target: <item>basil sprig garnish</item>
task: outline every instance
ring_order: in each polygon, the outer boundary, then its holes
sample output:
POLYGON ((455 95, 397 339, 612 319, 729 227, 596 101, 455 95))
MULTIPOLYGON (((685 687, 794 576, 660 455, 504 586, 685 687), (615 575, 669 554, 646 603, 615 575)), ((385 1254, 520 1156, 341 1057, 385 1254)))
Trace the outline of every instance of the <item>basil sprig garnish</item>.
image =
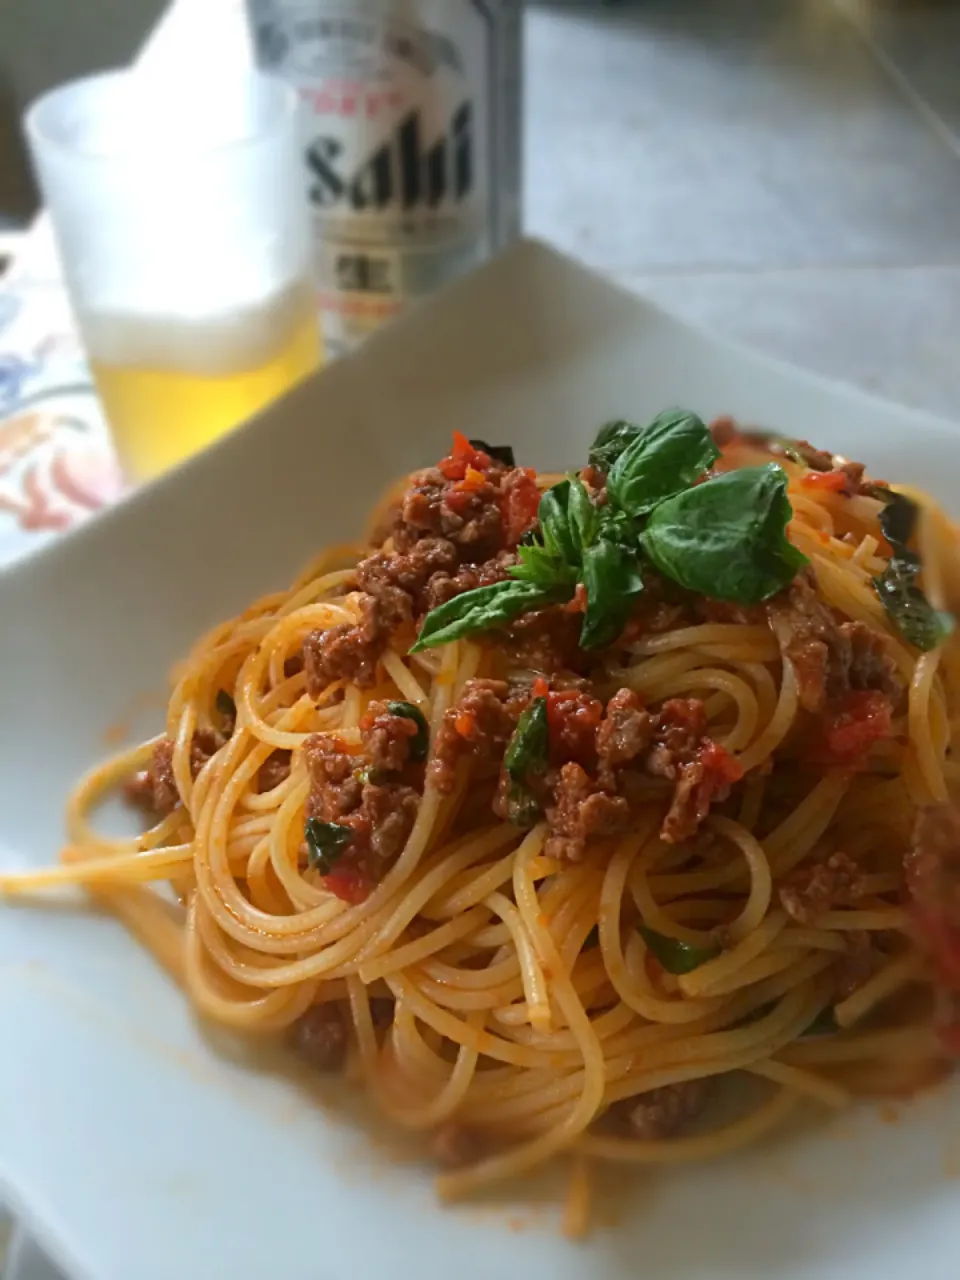
POLYGON ((907 547, 917 524, 918 509, 915 503, 904 495, 888 490, 882 499, 885 503, 879 517, 881 531, 893 550, 893 554, 882 575, 873 579, 873 585, 887 613, 904 638, 922 651, 933 650, 950 635, 955 625, 952 615, 933 608, 918 583, 922 566, 919 556, 907 547))
POLYGON ((509 467, 516 466, 514 451, 510 445, 491 445, 481 439, 469 439, 469 444, 475 449, 486 453, 490 458, 500 462, 509 467))
POLYGON ((549 729, 546 697, 534 697, 521 715, 507 746, 504 758, 504 769, 510 781, 507 804, 509 821, 520 827, 534 826, 541 813, 539 803, 529 787, 530 778, 542 775, 546 771, 549 760, 549 729))
POLYGON ((640 923, 638 930, 651 953, 664 969, 671 974, 678 975, 689 973, 720 954, 720 949, 717 945, 707 946, 694 945, 662 934, 640 923))
POLYGON ((775 463, 702 479, 720 455, 707 426, 693 413, 669 409, 644 428, 622 421, 606 424, 589 452, 592 465, 607 472, 606 504, 597 506, 579 477, 569 476, 542 495, 538 510, 538 526, 522 539, 508 580, 460 594, 426 616, 413 652, 508 623, 522 614, 570 600, 579 586, 585 588, 586 602, 580 637, 581 648, 593 649, 612 644, 621 633, 643 588, 643 564, 648 560, 663 576, 701 595, 745 605, 758 604, 787 585, 807 559, 787 541, 785 530, 793 512, 787 498, 787 476, 775 463))
POLYGON ((409 743, 409 749, 410 759, 415 762, 420 762, 426 759, 429 746, 429 729, 426 719, 421 711, 416 705, 406 701, 387 701, 387 710, 392 715, 409 719, 416 725, 417 731, 409 743))
POLYGON ((305 822, 305 837, 308 848, 308 865, 325 875, 330 873, 354 835, 354 831, 349 827, 311 817, 305 822))
POLYGON ((793 512, 787 497, 787 476, 780 466, 772 464, 725 473, 665 500, 653 510, 644 532, 644 551, 663 575, 696 593, 743 605, 757 604, 784 588, 806 562, 806 557, 788 541, 785 531, 793 512))

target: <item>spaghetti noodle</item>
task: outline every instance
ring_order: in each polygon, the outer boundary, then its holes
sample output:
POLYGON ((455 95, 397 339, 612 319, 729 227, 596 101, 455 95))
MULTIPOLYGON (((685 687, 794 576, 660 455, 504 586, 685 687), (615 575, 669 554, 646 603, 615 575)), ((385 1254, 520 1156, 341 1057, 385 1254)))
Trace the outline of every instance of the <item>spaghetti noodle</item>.
POLYGON ((960 933, 951 873, 960 859, 958 825, 946 804, 959 781, 951 746, 960 709, 960 653, 947 612, 960 587, 955 529, 925 495, 865 480, 862 467, 797 443, 671 412, 644 428, 610 423, 578 477, 535 476, 504 450, 457 438, 452 454, 388 495, 367 545, 328 550, 287 590, 265 598, 203 638, 177 671, 163 736, 117 756, 82 779, 68 804, 68 842, 58 869, 0 879, 7 894, 76 882, 109 904, 181 984, 202 1016, 251 1033, 288 1030, 324 1066, 351 1059, 377 1106, 399 1125, 434 1136, 441 1196, 454 1199, 566 1153, 573 1173, 565 1219, 572 1235, 585 1230, 589 1167, 603 1161, 661 1164, 702 1160, 754 1141, 805 1102, 840 1108, 861 1094, 904 1089, 935 1074, 957 1040, 949 991, 960 986, 960 933), (91 822, 96 804, 125 784, 154 814, 153 824, 135 841, 105 839, 91 822), (756 1102, 722 1127, 710 1126, 711 1081, 734 1072, 757 1081, 756 1102), (151 885, 172 884, 180 905, 151 885))

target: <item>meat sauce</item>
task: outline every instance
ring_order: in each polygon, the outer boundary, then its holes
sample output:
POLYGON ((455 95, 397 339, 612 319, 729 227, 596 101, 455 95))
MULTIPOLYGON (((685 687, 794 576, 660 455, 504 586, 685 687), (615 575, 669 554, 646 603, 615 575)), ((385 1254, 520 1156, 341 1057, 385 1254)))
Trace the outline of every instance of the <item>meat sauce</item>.
MULTIPOLYGON (((302 860, 321 874, 323 885, 348 902, 363 901, 399 857, 415 822, 426 774, 442 794, 454 790, 461 760, 470 759, 479 794, 503 820, 517 819, 518 780, 504 760, 519 723, 534 702, 542 699, 546 715, 545 758, 519 782, 527 815, 547 823, 546 853, 567 862, 588 858, 592 842, 625 833, 652 793, 665 801, 660 837, 673 845, 693 838, 713 806, 724 802, 743 777, 741 764, 709 731, 707 707, 699 697, 676 697, 648 707, 630 687, 611 687, 604 663, 642 637, 702 622, 768 624, 796 678, 798 703, 807 718, 799 760, 810 765, 854 769, 873 745, 891 734, 899 685, 883 641, 863 624, 844 620, 824 602, 809 568, 766 604, 745 609, 692 594, 647 568, 642 591, 618 641, 604 653, 585 653, 579 643, 586 601, 582 587, 565 603, 536 608, 478 639, 499 651, 495 661, 511 679, 470 679, 441 723, 425 763, 410 753, 419 726, 376 699, 367 706, 358 747, 327 733, 309 737, 303 753, 310 782, 302 860), (336 866, 318 846, 336 828, 336 866)), ((302 661, 309 696, 318 698, 337 679, 370 689, 383 681, 381 658, 392 642, 405 652, 426 614, 462 593, 505 581, 517 559, 517 546, 537 525, 540 491, 535 474, 454 433, 454 447, 436 466, 414 473, 382 531, 383 541, 358 563, 350 599, 357 621, 312 632, 303 640, 302 661)), ((157 813, 169 812, 179 801, 172 765, 174 745, 165 738, 156 745, 151 768, 131 784, 132 794, 157 813)), ((802 443, 813 476, 843 493, 855 491, 863 472, 858 464, 839 464, 802 443)), ((190 753, 194 776, 230 736, 232 722, 219 732, 199 728, 190 753)), ((276 751, 259 771, 260 791, 281 786, 290 772, 290 755, 276 751)), ((607 501, 605 474, 590 466, 582 474, 591 502, 600 509, 607 501)), ((720 420, 713 433, 734 448, 744 438, 720 420)), ((790 901, 799 919, 808 895, 798 888, 790 901)))

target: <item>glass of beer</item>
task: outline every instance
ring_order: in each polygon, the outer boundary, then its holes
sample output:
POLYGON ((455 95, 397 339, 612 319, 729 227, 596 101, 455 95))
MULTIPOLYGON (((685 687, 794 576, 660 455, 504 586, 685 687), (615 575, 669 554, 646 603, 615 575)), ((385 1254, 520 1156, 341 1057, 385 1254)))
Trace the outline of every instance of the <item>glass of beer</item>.
POLYGON ((100 74, 57 88, 37 101, 26 114, 26 129, 44 197, 50 210, 67 286, 122 465, 132 481, 148 478, 204 446, 259 410, 317 367, 321 359, 319 320, 311 275, 308 212, 302 195, 295 92, 277 79, 251 71, 217 78, 215 82, 178 84, 138 71, 100 74))

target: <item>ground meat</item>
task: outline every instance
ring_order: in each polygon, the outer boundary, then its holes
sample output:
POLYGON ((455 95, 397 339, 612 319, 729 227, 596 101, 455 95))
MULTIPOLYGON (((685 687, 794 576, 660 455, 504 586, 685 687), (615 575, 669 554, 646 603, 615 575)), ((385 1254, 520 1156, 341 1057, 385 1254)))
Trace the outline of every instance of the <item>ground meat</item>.
POLYGON ((742 778, 742 770, 736 759, 706 735, 706 715, 704 704, 698 699, 670 699, 665 702, 652 722, 651 744, 643 763, 647 773, 674 782, 674 790, 670 807, 661 827, 661 838, 668 843, 679 843, 693 836, 714 802, 726 798, 732 784, 742 778))
POLYGON ((505 469, 494 462, 485 472, 485 478, 470 490, 457 488, 457 482, 449 480, 439 468, 430 468, 415 474, 403 496, 393 529, 394 546, 401 553, 410 551, 417 542, 427 537, 443 537, 455 542, 464 562, 481 563, 493 557, 504 545, 504 533, 500 505, 500 481, 505 469))
POLYGON ((645 1141, 655 1141, 673 1136, 700 1113, 709 1095, 711 1081, 706 1077, 656 1088, 627 1101, 624 1107, 626 1119, 633 1137, 645 1141))
POLYGON ((646 771, 653 775, 675 781, 681 768, 695 760, 706 729, 706 712, 702 700, 693 698, 676 698, 665 701, 657 715, 653 730, 653 742, 646 760, 646 771))
POLYGON ((456 1122, 444 1123, 435 1133, 431 1145, 433 1159, 444 1169, 456 1169, 473 1163, 480 1159, 484 1153, 484 1145, 480 1136, 476 1131, 456 1122))
POLYGON ((863 895, 863 871, 845 852, 837 851, 829 856, 826 861, 799 868, 779 890, 780 901, 787 913, 800 924, 807 925, 815 921, 818 916, 838 905, 848 906, 863 895))
POLYGON ((289 679, 303 671, 304 667, 304 659, 302 653, 287 658, 284 663, 284 675, 285 679, 289 679))
POLYGON ((375 864, 368 866, 375 883, 379 881, 382 872, 401 852, 413 827, 421 798, 413 787, 393 782, 380 785, 368 784, 363 787, 359 817, 369 828, 368 841, 375 864))
POLYGON ((425 538, 415 544, 408 553, 388 555, 379 551, 361 561, 357 568, 357 585, 363 590, 376 597, 386 596, 389 592, 399 590, 406 596, 406 601, 398 606, 398 613, 408 618, 419 612, 418 598, 429 580, 434 574, 455 572, 459 564, 457 547, 446 538, 425 538))
MULTIPOLYGON (((133 775, 125 786, 125 796, 133 804, 157 816, 164 816, 173 810, 181 800, 174 776, 173 765, 174 743, 172 739, 164 737, 155 744, 148 768, 133 775)), ((191 746, 190 767, 194 778, 228 739, 214 729, 198 728, 195 733, 191 746)))
POLYGON ((536 671, 551 675, 563 671, 578 673, 584 671, 589 663, 589 657, 580 647, 579 641, 584 615, 578 611, 571 611, 561 604, 523 614, 507 628, 504 645, 508 655, 515 664, 536 671))
POLYGON ((373 769, 389 773, 399 773, 410 759, 411 742, 420 729, 417 723, 408 716, 391 714, 385 702, 372 700, 361 722, 361 736, 366 756, 373 769))
POLYGON ((224 735, 213 729, 200 728, 195 731, 191 746, 190 764, 192 776, 196 777, 209 760, 220 750, 227 740, 224 735))
POLYGON ((578 763, 568 762, 561 767, 554 789, 553 805, 546 810, 549 833, 544 850, 547 855, 571 861, 582 861, 587 843, 591 838, 616 834, 628 828, 631 815, 629 805, 625 797, 607 794, 578 763))
POLYGON ((895 698, 902 692, 895 665, 881 636, 860 621, 842 623, 839 628, 842 645, 849 644, 850 660, 846 673, 846 679, 850 688, 861 691, 876 690, 895 698))
POLYGON ((458 760, 466 753, 476 762, 501 758, 527 698, 512 691, 505 681, 474 679, 466 682, 456 705, 447 711, 435 739, 429 770, 431 780, 441 792, 449 793, 454 785, 458 760))
POLYGON ((386 641, 383 635, 377 634, 365 639, 362 627, 342 624, 325 630, 316 630, 308 633, 303 642, 303 654, 307 680, 307 690, 311 697, 318 698, 331 682, 342 679, 355 683, 361 687, 371 687, 376 681, 376 667, 386 641))
POLYGON ((639 696, 632 691, 624 688, 618 691, 609 701, 601 724, 596 735, 596 749, 599 762, 601 779, 612 782, 615 769, 633 761, 649 746, 653 733, 653 717, 644 708, 639 696))
POLYGON ((314 734, 305 739, 304 749, 308 771, 312 784, 307 804, 307 816, 334 823, 342 816, 354 811, 360 805, 363 783, 357 775, 358 759, 347 752, 341 739, 334 735, 314 734))
POLYGON ((334 1002, 328 1002, 312 1006, 291 1027, 291 1041, 298 1053, 312 1066, 320 1071, 331 1072, 341 1070, 345 1059, 348 1043, 348 1030, 339 1008, 334 1002))
POLYGON ((133 775, 126 784, 125 793, 127 799, 147 812, 159 816, 164 816, 175 808, 180 799, 173 772, 173 756, 174 744, 171 739, 165 737, 155 742, 149 767, 133 775))
POLYGON ((349 755, 343 742, 334 735, 314 734, 307 738, 304 748, 311 785, 306 807, 306 815, 352 829, 352 839, 340 852, 334 866, 325 876, 325 885, 347 901, 362 901, 402 850, 415 821, 420 799, 417 789, 400 782, 375 783, 363 780, 363 772, 367 762, 364 757, 349 755))
POLYGON ((422 593, 421 602, 421 613, 425 614, 445 603, 459 594, 505 580, 509 576, 509 566, 517 560, 513 552, 500 552, 498 556, 480 565, 465 565, 454 573, 442 571, 433 574, 422 593))
POLYGON ((839 623, 831 609, 820 597, 812 570, 808 569, 797 577, 788 589, 769 601, 766 608, 771 627, 779 643, 784 660, 792 664, 797 676, 799 701, 804 710, 815 712, 823 711, 828 700, 836 700, 852 689, 897 692, 899 687, 894 674, 894 666, 881 639, 860 622, 839 623))
POLYGON ((258 773, 258 792, 263 793, 272 790, 281 785, 289 776, 291 764, 291 753, 287 750, 276 750, 267 759, 261 767, 258 773))

